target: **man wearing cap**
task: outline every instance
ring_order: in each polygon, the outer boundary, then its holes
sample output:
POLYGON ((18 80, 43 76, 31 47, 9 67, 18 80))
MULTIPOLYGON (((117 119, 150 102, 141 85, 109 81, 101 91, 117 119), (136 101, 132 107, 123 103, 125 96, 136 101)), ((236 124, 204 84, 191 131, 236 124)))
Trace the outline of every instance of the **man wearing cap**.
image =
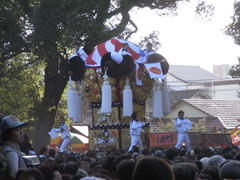
POLYGON ((8 169, 7 176, 15 178, 17 172, 19 168, 26 168, 19 145, 23 140, 24 135, 22 129, 23 126, 29 124, 26 122, 20 122, 17 118, 12 115, 10 115, 3 118, 0 124, 0 131, 1 141, 3 145, 6 152, 7 164, 8 169))

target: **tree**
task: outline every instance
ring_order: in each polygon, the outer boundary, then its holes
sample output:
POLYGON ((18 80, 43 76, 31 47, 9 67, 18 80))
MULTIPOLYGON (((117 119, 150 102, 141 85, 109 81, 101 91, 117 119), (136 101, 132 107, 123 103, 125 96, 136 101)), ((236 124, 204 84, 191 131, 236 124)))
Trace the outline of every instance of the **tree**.
MULTIPOLYGON (((240 2, 235 2, 234 7, 234 15, 232 17, 232 21, 226 28, 226 34, 232 37, 233 37, 234 41, 237 45, 240 45, 240 2)), ((233 78, 240 78, 240 57, 238 57, 238 59, 239 63, 231 66, 230 70, 229 71, 229 75, 233 78)), ((238 90, 238 97, 240 97, 240 93, 238 90)))
POLYGON ((98 44, 113 37, 127 39, 133 33, 137 31, 137 27, 131 19, 129 12, 134 6, 139 8, 148 7, 152 9, 169 9, 173 10, 177 8, 177 4, 179 0, 164 0, 160 1, 156 0, 103 0, 99 1, 93 0, 20 0, 13 0, 11 1, 5 0, 0 1, 0 20, 1 36, 0 50, 1 58, 0 69, 5 67, 7 61, 15 61, 16 57, 25 54, 25 58, 30 62, 24 67, 31 68, 37 60, 41 65, 43 78, 41 83, 43 88, 43 94, 38 103, 33 104, 35 114, 36 122, 34 141, 34 148, 38 150, 49 143, 49 137, 47 132, 52 128, 60 100, 67 83, 67 79, 64 71, 73 43, 77 41, 83 46, 91 50, 98 44))
POLYGON ((234 42, 238 45, 240 45, 240 2, 235 2, 234 5, 234 13, 232 17, 232 22, 227 26, 225 31, 227 35, 231 36, 232 38, 233 36, 234 42))
POLYGON ((232 65, 229 71, 229 75, 233 78, 240 78, 240 58, 238 58, 239 64, 232 65))

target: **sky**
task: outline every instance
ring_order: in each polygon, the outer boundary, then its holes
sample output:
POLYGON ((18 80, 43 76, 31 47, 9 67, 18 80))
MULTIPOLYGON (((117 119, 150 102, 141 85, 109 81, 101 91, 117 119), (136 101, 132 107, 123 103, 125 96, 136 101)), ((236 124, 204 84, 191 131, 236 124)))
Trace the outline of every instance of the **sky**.
POLYGON ((180 5, 177 11, 178 15, 169 17, 170 16, 159 17, 155 11, 146 8, 140 11, 136 11, 131 14, 133 20, 139 28, 139 31, 131 37, 130 41, 137 44, 143 36, 150 34, 153 30, 159 32, 159 38, 161 45, 157 52, 164 56, 170 65, 190 65, 199 66, 211 72, 212 73, 213 65, 230 64, 228 65, 238 64, 238 60, 237 57, 240 57, 240 46, 235 44, 233 38, 224 34, 224 29, 231 21, 231 17, 233 14, 233 4, 234 0, 206 0, 207 3, 212 3, 215 7, 214 14, 211 21, 197 19, 195 15, 195 6, 198 0, 191 0, 191 3, 184 3, 180 5))

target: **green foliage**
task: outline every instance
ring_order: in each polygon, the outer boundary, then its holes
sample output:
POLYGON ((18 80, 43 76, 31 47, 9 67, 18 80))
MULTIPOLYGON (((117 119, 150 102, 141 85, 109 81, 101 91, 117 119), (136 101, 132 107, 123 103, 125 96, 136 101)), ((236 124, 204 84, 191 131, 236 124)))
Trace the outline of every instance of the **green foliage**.
POLYGON ((235 2, 234 5, 234 13, 232 17, 232 22, 227 26, 225 31, 227 35, 232 36, 236 44, 240 45, 240 2, 235 2))
POLYGON ((0 88, 0 97, 1 101, 0 106, 1 112, 5 115, 12 114, 23 120, 33 120, 36 118, 36 114, 35 109, 36 105, 40 103, 42 98, 44 89, 42 76, 43 70, 44 65, 39 61, 35 61, 35 63, 28 64, 31 60, 26 59, 27 55, 23 54, 15 57, 3 63, 2 75, 0 78, 1 85, 0 88))
POLYGON ((175 131, 174 121, 175 120, 171 119, 167 122, 164 123, 161 119, 158 119, 157 121, 157 125, 150 128, 150 132, 152 133, 165 132, 170 132, 175 131))
POLYGON ((201 132, 206 132, 206 125, 205 127, 206 120, 204 119, 200 119, 199 118, 198 123, 194 123, 193 129, 190 131, 201 132))
POLYGON ((229 71, 229 75, 233 78, 240 78, 240 58, 238 58, 239 64, 232 65, 229 71))
MULTIPOLYGON (((150 132, 152 133, 167 132, 171 132, 175 131, 174 119, 170 119, 169 121, 165 122, 164 122, 160 119, 157 120, 157 125, 156 125, 152 127, 151 125, 150 132)), ((206 132, 206 129, 205 124, 206 120, 204 119, 199 119, 197 123, 193 123, 193 127, 192 128, 190 131, 195 132, 206 132)))
POLYGON ((160 41, 159 43, 159 37, 158 39, 159 32, 155 31, 153 31, 153 32, 148 35, 149 36, 142 37, 141 41, 139 42, 139 46, 143 49, 145 49, 147 45, 147 43, 152 43, 153 45, 153 50, 157 51, 161 45, 160 41))
MULTIPOLYGON (((238 58, 239 64, 232 65, 229 71, 229 75, 233 78, 240 78, 240 58, 238 58)), ((240 97, 240 91, 237 91, 238 95, 239 99, 240 97)))

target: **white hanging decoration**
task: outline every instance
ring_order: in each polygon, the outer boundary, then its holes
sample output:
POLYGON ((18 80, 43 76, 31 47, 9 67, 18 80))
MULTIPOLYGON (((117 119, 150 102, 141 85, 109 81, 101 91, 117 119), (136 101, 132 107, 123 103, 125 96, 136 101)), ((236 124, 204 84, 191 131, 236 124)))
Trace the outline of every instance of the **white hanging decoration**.
POLYGON ((80 93, 78 96, 77 93, 76 94, 75 90, 73 86, 73 83, 70 77, 70 80, 68 82, 67 101, 68 109, 68 116, 71 120, 76 121, 81 121, 81 98, 80 93))
POLYGON ((123 117, 127 116, 131 116, 131 115, 133 112, 133 103, 132 90, 129 83, 129 79, 127 79, 126 82, 123 92, 123 117))
POLYGON ((82 107, 81 94, 79 92, 75 92, 75 101, 77 110, 77 114, 75 118, 74 116, 72 119, 73 122, 82 122, 82 115, 81 117, 82 113, 82 107))
POLYGON ((154 86, 153 97, 153 101, 152 99, 153 104, 152 109, 153 107, 153 117, 156 118, 162 118, 163 116, 162 100, 162 94, 160 86, 160 84, 155 84, 154 86))
POLYGON ((105 68, 104 80, 102 88, 102 98, 101 109, 101 113, 111 113, 112 109, 111 104, 112 106, 112 101, 111 88, 110 84, 108 80, 107 72, 107 68, 105 68))
POLYGON ((164 80, 161 89, 162 87, 162 99, 163 109, 163 113, 164 115, 170 113, 171 109, 170 111, 170 105, 169 94, 167 85, 165 81, 164 80))

